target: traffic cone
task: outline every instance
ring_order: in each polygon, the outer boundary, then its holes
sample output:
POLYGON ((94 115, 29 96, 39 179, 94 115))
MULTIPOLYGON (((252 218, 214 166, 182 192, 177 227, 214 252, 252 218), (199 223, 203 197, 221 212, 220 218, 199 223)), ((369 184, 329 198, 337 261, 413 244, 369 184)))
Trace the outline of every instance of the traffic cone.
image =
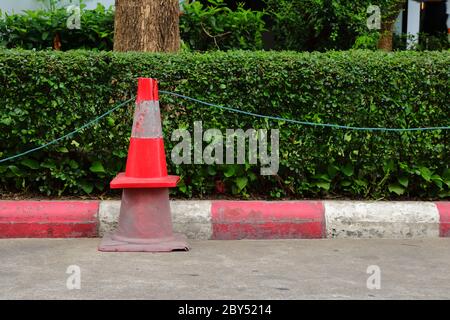
POLYGON ((158 98, 157 80, 146 78, 139 78, 137 99, 125 173, 120 173, 110 183, 111 189, 123 189, 118 228, 113 234, 105 235, 99 247, 100 251, 164 252, 178 250, 188 251, 189 247, 184 236, 173 233, 168 188, 176 186, 179 180, 179 176, 171 176, 167 174, 167 169, 158 98))

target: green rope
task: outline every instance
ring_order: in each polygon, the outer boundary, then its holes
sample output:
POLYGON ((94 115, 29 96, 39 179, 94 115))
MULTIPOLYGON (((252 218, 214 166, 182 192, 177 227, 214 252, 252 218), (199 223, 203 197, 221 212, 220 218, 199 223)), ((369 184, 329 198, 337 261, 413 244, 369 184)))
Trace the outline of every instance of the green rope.
MULTIPOLYGON (((400 132, 422 131, 441 130, 449 130, 450 126, 416 128, 394 128, 372 127, 357 127, 333 124, 316 123, 312 122, 289 119, 273 116, 262 115, 233 108, 210 103, 176 93, 167 91, 160 90, 160 93, 170 95, 188 100, 208 106, 228 111, 255 117, 304 125, 320 127, 327 127, 339 129, 363 131, 377 131, 400 132)), ((133 97, 119 104, 113 108, 92 120, 75 130, 61 137, 51 141, 41 146, 28 150, 24 152, 4 159, 0 159, 0 163, 15 159, 31 153, 45 148, 71 136, 90 126, 120 108, 131 102, 135 98, 133 97)))
POLYGON ((449 130, 450 126, 433 127, 415 128, 394 128, 372 127, 357 127, 341 125, 333 124, 316 123, 312 122, 289 119, 274 116, 270 116, 258 114, 237 109, 214 104, 206 102, 179 94, 171 92, 160 90, 160 93, 167 94, 188 100, 208 106, 228 111, 242 114, 256 117, 299 124, 304 125, 320 127, 328 127, 332 128, 341 129, 363 131, 380 131, 401 132, 420 131, 443 130, 449 130))
POLYGON ((61 137, 47 143, 41 146, 37 147, 16 155, 7 158, 1 159, 0 158, 0 163, 1 163, 18 158, 27 154, 40 150, 56 143, 62 140, 72 136, 82 130, 88 127, 97 122, 108 115, 120 108, 132 101, 134 97, 118 105, 101 115, 96 118, 85 124, 79 128, 61 137))

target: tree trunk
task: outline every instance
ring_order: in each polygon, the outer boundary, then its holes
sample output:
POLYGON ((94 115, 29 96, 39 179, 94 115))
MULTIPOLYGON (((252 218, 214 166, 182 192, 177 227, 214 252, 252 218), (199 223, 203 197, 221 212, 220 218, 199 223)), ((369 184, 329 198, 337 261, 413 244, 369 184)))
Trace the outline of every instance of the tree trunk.
POLYGON ((156 52, 177 52, 180 48, 179 17, 179 0, 115 0, 115 22, 114 51, 133 51, 156 52))
POLYGON ((378 49, 386 51, 392 51, 393 49, 393 33, 392 28, 393 30, 393 24, 389 25, 391 26, 385 26, 385 27, 381 29, 380 36, 378 43, 378 49))
POLYGON ((399 14, 401 9, 404 8, 407 2, 406 0, 397 0, 393 2, 392 7, 387 10, 387 14, 382 17, 382 23, 380 33, 380 38, 378 42, 378 48, 385 51, 393 51, 393 31, 396 20, 399 14))

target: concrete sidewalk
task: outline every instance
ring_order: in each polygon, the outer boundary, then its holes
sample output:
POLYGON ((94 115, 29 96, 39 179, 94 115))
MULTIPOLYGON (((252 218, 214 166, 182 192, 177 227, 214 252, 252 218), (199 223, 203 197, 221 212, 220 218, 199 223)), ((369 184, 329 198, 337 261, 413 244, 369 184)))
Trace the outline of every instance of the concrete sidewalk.
POLYGON ((420 299, 450 299, 450 239, 445 238, 414 240, 352 240, 342 239, 326 240, 190 241, 193 249, 189 252, 180 252, 156 254, 144 253, 102 253, 97 251, 98 239, 0 239, 0 299, 420 299), (68 277, 67 268, 72 265, 79 266, 81 271, 81 289, 68 290, 66 284, 68 277), (368 266, 379 266, 381 273, 381 289, 367 289, 368 266))

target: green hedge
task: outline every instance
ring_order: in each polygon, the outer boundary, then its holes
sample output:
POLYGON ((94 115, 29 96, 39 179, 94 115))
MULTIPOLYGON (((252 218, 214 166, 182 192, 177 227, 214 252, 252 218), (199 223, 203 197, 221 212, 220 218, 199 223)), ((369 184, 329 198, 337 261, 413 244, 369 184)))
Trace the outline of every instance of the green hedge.
MULTIPOLYGON (((366 127, 424 127, 449 125, 450 103, 450 52, 411 52, 389 53, 361 51, 318 53, 220 52, 204 54, 181 54, 177 55, 73 51, 67 53, 0 50, 0 158, 4 158, 43 144, 73 130, 135 94, 137 76, 158 77, 162 89, 252 112, 308 121, 366 127)), ((448 198, 450 179, 449 131, 434 131, 401 133, 348 131, 336 129, 301 126, 224 112, 161 94, 163 125, 167 153, 172 149, 171 132, 177 128, 192 128, 194 121, 203 121, 203 128, 263 128, 280 129, 280 169, 277 176, 259 176, 259 166, 249 165, 238 166, 174 165, 169 162, 169 172, 182 176, 182 182, 175 191, 177 196, 193 197, 216 196, 224 191, 225 196, 281 198, 302 198, 344 197, 359 198, 448 198)), ((116 112, 92 127, 60 143, 8 163, 0 163, 1 191, 24 191, 55 195, 97 194, 107 192, 110 179, 124 167, 132 121, 133 104, 116 112)))

